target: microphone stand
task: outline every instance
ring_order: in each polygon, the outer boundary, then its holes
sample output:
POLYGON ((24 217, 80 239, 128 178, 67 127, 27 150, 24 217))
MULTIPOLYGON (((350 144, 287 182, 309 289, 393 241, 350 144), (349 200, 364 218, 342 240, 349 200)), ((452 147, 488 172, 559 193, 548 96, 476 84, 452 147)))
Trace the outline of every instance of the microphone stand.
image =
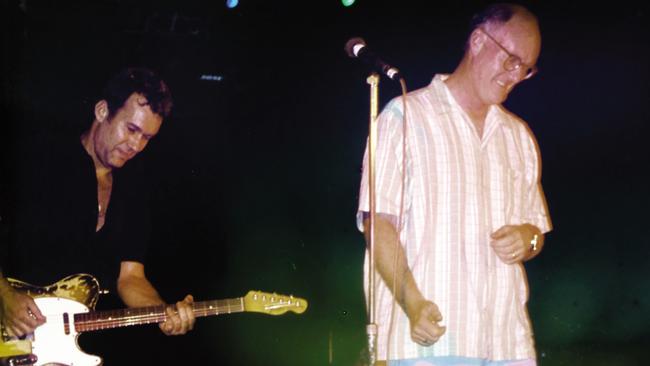
POLYGON ((377 359, 377 325, 375 322, 375 231, 375 218, 376 214, 375 199, 375 158, 377 122, 378 109, 379 77, 378 73, 373 73, 367 78, 367 82, 370 86, 370 119, 369 128, 368 161, 369 203, 370 216, 369 227, 370 231, 369 236, 369 267, 368 304, 369 322, 366 328, 368 344, 369 362, 369 366, 375 366, 377 359))

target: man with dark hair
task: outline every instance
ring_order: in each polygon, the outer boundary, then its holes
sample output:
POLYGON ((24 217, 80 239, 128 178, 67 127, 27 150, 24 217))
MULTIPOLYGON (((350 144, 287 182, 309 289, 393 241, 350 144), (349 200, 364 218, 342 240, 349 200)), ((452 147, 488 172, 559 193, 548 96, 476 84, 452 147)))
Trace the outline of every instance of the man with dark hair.
POLYGON ((127 68, 116 75, 109 81, 104 89, 102 99, 106 101, 110 112, 114 113, 123 105, 125 100, 134 92, 138 93, 145 97, 152 112, 160 116, 164 119, 168 117, 171 112, 173 104, 171 94, 167 86, 156 74, 149 70, 145 69, 127 68))
MULTIPOLYGON (((527 312, 528 288, 523 262, 535 258, 543 248, 544 235, 551 227, 540 181, 539 154, 535 139, 524 121, 505 109, 502 104, 515 86, 537 73, 535 65, 541 49, 541 38, 536 17, 525 8, 511 4, 496 4, 475 17, 462 61, 451 75, 435 75, 431 85, 390 101, 379 116, 376 157, 376 174, 375 269, 379 275, 375 288, 378 331, 378 359, 393 365, 505 365, 531 366, 537 364, 531 325, 527 312)), ((366 155, 361 185, 357 223, 369 238, 369 199, 366 155)))
MULTIPOLYGON (((10 277, 42 287, 74 273, 94 274, 108 290, 116 292, 127 307, 140 307, 166 304, 144 274, 144 260, 150 229, 147 194, 151 187, 143 182, 144 177, 135 164, 131 170, 124 164, 141 152, 158 132, 164 119, 171 111, 172 99, 167 85, 151 70, 140 68, 129 68, 115 75, 107 84, 103 96, 94 106, 94 119, 89 129, 79 136, 54 138, 54 143, 29 148, 21 152, 10 187, 10 197, 5 219, 9 228, 8 259, 3 262, 4 272, 0 271, 0 320, 7 335, 19 337, 32 332, 47 320, 32 298, 10 286, 6 278, 10 277)), ((159 326, 166 335, 183 334, 193 328, 192 295, 187 295, 183 300, 167 308, 167 319, 159 326)))

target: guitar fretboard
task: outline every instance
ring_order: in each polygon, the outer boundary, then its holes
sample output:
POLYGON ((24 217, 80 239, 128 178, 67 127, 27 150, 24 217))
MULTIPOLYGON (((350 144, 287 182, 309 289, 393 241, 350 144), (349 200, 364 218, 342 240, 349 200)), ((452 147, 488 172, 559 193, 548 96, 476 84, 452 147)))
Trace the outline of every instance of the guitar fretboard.
MULTIPOLYGON (((167 306, 162 305, 158 306, 125 309, 74 314, 74 321, 76 332, 82 332, 153 323, 159 323, 165 321, 167 315, 165 310, 167 306)), ((245 311, 243 298, 239 298, 197 302, 193 303, 193 311, 196 317, 200 317, 241 312, 245 311)))

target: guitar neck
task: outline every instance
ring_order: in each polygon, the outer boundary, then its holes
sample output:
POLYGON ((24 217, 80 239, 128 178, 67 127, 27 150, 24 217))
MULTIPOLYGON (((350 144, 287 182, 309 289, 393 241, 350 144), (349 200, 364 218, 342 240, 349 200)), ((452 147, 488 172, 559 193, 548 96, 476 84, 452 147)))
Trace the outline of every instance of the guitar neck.
MULTIPOLYGON (((76 332, 82 332, 145 324, 158 323, 163 322, 167 317, 166 310, 166 305, 106 311, 100 311, 74 314, 74 321, 76 332)), ((200 317, 241 312, 245 311, 243 298, 239 298, 197 302, 193 303, 193 312, 196 317, 200 317)))

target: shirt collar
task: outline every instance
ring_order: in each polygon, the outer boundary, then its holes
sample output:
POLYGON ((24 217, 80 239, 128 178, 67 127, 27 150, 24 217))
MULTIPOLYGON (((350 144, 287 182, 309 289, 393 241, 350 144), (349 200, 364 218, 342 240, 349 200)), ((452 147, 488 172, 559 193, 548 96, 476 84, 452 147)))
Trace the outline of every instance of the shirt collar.
MULTIPOLYGON (((444 81, 451 75, 448 74, 436 74, 430 84, 435 96, 441 107, 438 113, 447 114, 451 114, 455 110, 460 113, 470 123, 465 112, 458 104, 444 81)), ((500 126, 505 125, 506 114, 503 110, 501 105, 491 105, 488 110, 486 117, 483 136, 483 140, 487 140, 492 133, 494 131, 500 126)))

